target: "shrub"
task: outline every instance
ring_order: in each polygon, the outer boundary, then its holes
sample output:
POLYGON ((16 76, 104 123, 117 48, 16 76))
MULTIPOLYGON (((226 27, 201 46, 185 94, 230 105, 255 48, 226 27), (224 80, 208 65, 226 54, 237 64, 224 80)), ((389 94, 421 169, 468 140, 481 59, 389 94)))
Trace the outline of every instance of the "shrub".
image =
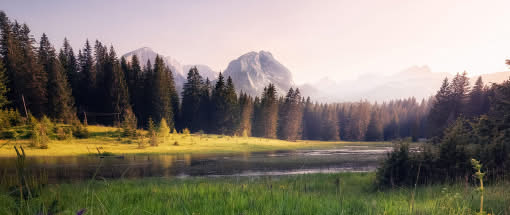
POLYGON ((161 119, 158 132, 158 135, 161 139, 163 143, 165 143, 168 136, 170 132, 170 130, 165 119, 161 119))
POLYGON ((18 137, 18 133, 14 130, 13 129, 9 129, 7 130, 3 130, 0 134, 0 139, 16 139, 18 137))
POLYGON ((136 137, 136 130, 137 120, 133 112, 132 112, 131 108, 128 108, 125 112, 123 118, 122 126, 123 132, 123 136, 126 137, 132 138, 136 137))
POLYGON ((82 124, 77 120, 73 122, 72 127, 72 131, 71 129, 72 134, 74 137, 82 139, 87 138, 89 137, 89 133, 87 127, 82 124))
POLYGON ((148 130, 149 144, 152 146, 156 146, 158 145, 158 141, 155 129, 155 124, 151 117, 149 117, 148 122, 148 130))
POLYGON ((39 147, 42 149, 47 149, 49 140, 47 128, 43 123, 38 121, 35 117, 32 117, 30 121, 31 121, 32 135, 32 139, 30 145, 32 147, 39 147))
POLYGON ((188 128, 184 128, 182 131, 182 135, 183 134, 187 136, 190 135, 190 130, 188 128))

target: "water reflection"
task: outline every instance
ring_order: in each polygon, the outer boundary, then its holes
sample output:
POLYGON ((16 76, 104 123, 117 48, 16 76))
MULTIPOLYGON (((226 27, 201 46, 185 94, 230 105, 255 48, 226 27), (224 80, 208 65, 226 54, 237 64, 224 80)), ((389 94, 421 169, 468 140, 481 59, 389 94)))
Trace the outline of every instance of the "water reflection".
MULTIPOLYGON (((279 151, 213 155, 209 154, 147 155, 130 155, 101 158, 94 156, 51 157, 27 158, 26 164, 30 172, 35 173, 43 171, 47 174, 49 183, 56 183, 91 179, 97 171, 96 178, 126 178, 192 176, 248 176, 300 174, 326 172, 347 172, 374 171, 391 147, 371 147, 345 146, 341 148, 326 150, 311 150, 279 151)), ((0 170, 0 174, 9 176, 16 175, 15 158, 0 158, 0 170)))

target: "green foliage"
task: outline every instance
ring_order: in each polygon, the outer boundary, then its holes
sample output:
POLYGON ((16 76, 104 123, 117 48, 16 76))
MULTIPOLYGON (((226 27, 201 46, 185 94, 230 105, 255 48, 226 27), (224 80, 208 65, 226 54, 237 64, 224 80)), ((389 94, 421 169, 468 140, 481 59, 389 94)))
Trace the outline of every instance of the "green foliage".
POLYGON ((182 131, 182 134, 186 135, 184 136, 189 136, 191 132, 190 131, 188 128, 184 128, 182 131))
POLYGON ((73 122, 72 125, 71 131, 73 136, 80 139, 84 139, 89 137, 89 132, 86 125, 84 125, 79 121, 77 120, 73 122))
POLYGON ((123 134, 124 137, 128 137, 132 138, 136 137, 137 120, 131 108, 128 108, 125 112, 123 118, 122 124, 123 134))
POLYGON ((158 135, 161 139, 162 138, 163 143, 167 142, 166 141, 166 139, 169 135, 170 133, 170 130, 167 124, 165 119, 161 119, 160 124, 158 128, 158 135))
POLYGON ((158 140, 156 132, 155 124, 151 117, 149 117, 148 122, 148 126, 149 144, 152 146, 157 146, 158 144, 158 140))
POLYGON ((7 98, 7 93, 9 92, 7 75, 6 74, 6 70, 3 65, 3 63, 4 62, 0 61, 0 109, 1 109, 5 106, 10 103, 7 98))
POLYGON ((21 125, 23 121, 22 117, 21 116, 18 111, 10 109, 5 109, 7 110, 0 110, 0 130, 3 130, 8 129, 14 126, 21 125))
POLYGON ((47 126, 47 122, 44 122, 47 120, 43 120, 40 122, 34 117, 32 117, 30 121, 31 121, 32 135, 31 137, 32 139, 29 146, 34 147, 38 147, 42 149, 46 149, 48 148, 48 144, 50 140, 48 136, 49 127, 47 126))
POLYGON ((56 138, 59 140, 69 140, 73 138, 73 135, 72 128, 68 126, 59 126, 55 128, 56 132, 56 138))
POLYGON ((471 159, 471 163, 476 172, 475 171, 475 176, 479 181, 480 185, 479 189, 480 193, 480 210, 478 214, 480 215, 484 215, 485 214, 483 210, 484 196, 484 189, 483 180, 485 173, 483 173, 481 172, 482 166, 479 161, 478 161, 475 159, 471 159))
MULTIPOLYGON (((8 214, 36 214, 50 208, 54 199, 58 200, 63 213, 74 213, 86 206, 87 214, 122 214, 126 211, 149 211, 155 214, 233 214, 312 214, 336 214, 343 215, 358 214, 425 214, 429 215, 462 214, 474 214, 478 208, 478 197, 473 194, 472 188, 460 183, 417 187, 414 212, 410 213, 409 208, 411 190, 402 188, 387 190, 377 190, 373 188, 374 177, 373 173, 341 173, 339 174, 309 174, 294 176, 266 177, 262 176, 253 178, 245 177, 234 178, 226 177, 215 178, 193 177, 181 180, 169 180, 165 178, 156 178, 97 181, 48 185, 40 197, 24 202, 28 207, 20 211, 14 200, 5 193, 0 193, 0 207, 8 214)), ((507 204, 510 200, 508 182, 487 186, 485 210, 493 214, 509 214, 510 210, 507 204)))

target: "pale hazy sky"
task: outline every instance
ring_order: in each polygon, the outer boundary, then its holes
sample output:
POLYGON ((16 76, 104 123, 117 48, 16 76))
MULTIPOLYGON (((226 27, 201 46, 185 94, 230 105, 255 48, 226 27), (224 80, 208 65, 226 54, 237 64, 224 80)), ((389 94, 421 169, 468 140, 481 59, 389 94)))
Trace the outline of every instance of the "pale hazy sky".
POLYGON ((365 73, 395 73, 414 65, 428 65, 435 72, 461 72, 466 70, 470 75, 506 71, 504 60, 510 58, 510 1, 432 0, 413 1, 409 0, 340 0, 332 1, 310 0, 305 1, 297 0, 280 1, 276 0, 237 0, 129 1, 74 1, 40 1, 0 0, 0 10, 4 10, 9 17, 28 24, 37 40, 44 31, 58 49, 64 37, 68 38, 75 49, 82 47, 86 38, 93 40, 98 39, 108 45, 112 44, 119 55, 144 46, 150 47, 162 54, 171 56, 186 64, 205 64, 216 70, 224 70, 230 61, 249 51, 266 50, 272 52, 275 58, 291 70, 296 83, 312 82, 326 76, 336 80, 352 79, 365 73))

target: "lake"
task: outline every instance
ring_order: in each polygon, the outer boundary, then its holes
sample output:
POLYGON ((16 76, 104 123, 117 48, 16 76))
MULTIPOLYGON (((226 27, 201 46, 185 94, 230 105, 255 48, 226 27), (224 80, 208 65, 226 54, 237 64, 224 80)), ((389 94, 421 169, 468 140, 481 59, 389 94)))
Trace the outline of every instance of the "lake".
MULTIPOLYGON (((148 177, 193 177, 197 176, 204 177, 247 176, 280 175, 315 173, 352 172, 360 172, 375 171, 392 147, 386 146, 366 146, 346 145, 331 149, 314 149, 283 151, 258 152, 230 154, 166 154, 128 155, 108 157, 90 156, 55 157, 27 157, 26 162, 27 169, 32 174, 46 174, 49 183, 60 183, 93 179, 95 174, 95 179, 139 178, 148 177)), ((16 158, 0 158, 0 176, 12 176, 16 174, 16 158)))

